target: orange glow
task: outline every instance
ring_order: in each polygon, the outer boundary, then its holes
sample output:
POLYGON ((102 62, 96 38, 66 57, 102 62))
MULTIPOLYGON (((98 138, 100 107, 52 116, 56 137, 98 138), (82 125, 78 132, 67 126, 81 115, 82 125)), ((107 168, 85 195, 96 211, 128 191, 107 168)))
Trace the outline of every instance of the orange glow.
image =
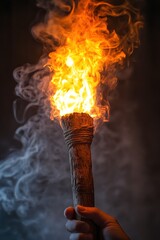
POLYGON ((65 46, 61 47, 55 52, 50 53, 50 61, 53 61, 55 74, 54 75, 51 82, 51 86, 55 87, 56 91, 55 94, 51 98, 51 104, 59 110, 61 116, 69 113, 78 112, 82 112, 89 113, 93 118, 95 115, 99 115, 98 109, 95 108, 96 104, 96 88, 100 81, 99 73, 103 67, 103 54, 99 40, 97 43, 90 39, 85 39, 79 43, 77 41, 73 41, 68 38, 65 46))
MULTIPOLYGON (((94 118, 104 118, 104 113, 108 108, 108 104, 101 103, 103 97, 100 91, 98 91, 101 84, 106 84, 110 88, 116 85, 116 80, 115 76, 111 76, 110 80, 105 77, 103 73, 104 72, 108 73, 108 75, 113 75, 108 72, 111 71, 115 72, 115 64, 122 64, 127 54, 132 53, 132 48, 130 45, 127 50, 122 44, 122 38, 117 34, 115 30, 109 31, 106 14, 114 15, 114 17, 123 15, 130 16, 126 9, 125 5, 119 6, 116 8, 109 4, 102 4, 102 6, 96 2, 87 0, 88 1, 80 1, 78 8, 74 10, 71 14, 63 18, 56 22, 55 28, 60 24, 60 35, 63 37, 59 47, 54 51, 49 54, 48 65, 53 72, 52 79, 49 86, 49 96, 51 107, 51 119, 75 112, 81 112, 90 114, 94 118), (99 9, 95 15, 95 9, 99 9)), ((130 17, 127 24, 131 26, 133 36, 133 29, 136 33, 137 26, 134 30, 134 25, 130 21, 130 17)), ((123 42, 125 38, 123 35, 123 42)), ((51 30, 54 32, 55 29, 51 30)))

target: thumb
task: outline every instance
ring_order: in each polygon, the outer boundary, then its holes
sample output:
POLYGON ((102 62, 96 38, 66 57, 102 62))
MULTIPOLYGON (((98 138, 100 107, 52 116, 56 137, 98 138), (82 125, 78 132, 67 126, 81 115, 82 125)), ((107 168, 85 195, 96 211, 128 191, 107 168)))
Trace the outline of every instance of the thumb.
POLYGON ((116 219, 113 217, 105 213, 99 209, 95 207, 86 207, 78 205, 75 209, 75 210, 77 213, 79 215, 85 218, 87 218, 91 220, 98 226, 103 229, 104 228, 111 223, 117 223, 116 219))

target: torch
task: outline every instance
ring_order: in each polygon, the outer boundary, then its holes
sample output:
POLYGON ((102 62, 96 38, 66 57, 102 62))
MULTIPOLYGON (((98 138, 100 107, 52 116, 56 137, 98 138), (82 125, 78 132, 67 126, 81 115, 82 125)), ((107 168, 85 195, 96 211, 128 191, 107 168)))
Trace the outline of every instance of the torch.
MULTIPOLYGON (((71 178, 71 182, 73 199, 73 203, 75 207, 78 205, 86 206, 90 207, 94 207, 94 188, 92 172, 91 147, 93 136, 94 127, 93 126, 93 118, 89 114, 83 113, 74 113, 63 116, 61 120, 61 124, 64 134, 65 141, 68 148, 69 154, 69 158, 71 178)), ((90 224, 94 233, 95 240, 98 236, 98 230, 94 224, 94 223, 87 219, 85 219, 77 215, 76 218, 84 221, 90 224)))
MULTIPOLYGON (((65 58, 65 63, 63 67, 63 71, 55 72, 50 85, 50 89, 54 88, 53 93, 55 90, 55 85, 57 89, 55 93, 51 95, 51 105, 53 105, 54 112, 53 113, 55 116, 56 112, 54 105, 59 109, 60 119, 60 123, 63 130, 65 140, 69 153, 69 159, 71 178, 71 182, 73 198, 73 202, 74 206, 81 205, 83 206, 94 207, 94 188, 92 171, 91 148, 91 144, 93 139, 94 131, 94 118, 95 116, 91 109, 94 107, 95 99, 95 83, 93 86, 93 77, 89 79, 88 75, 90 70, 90 66, 88 67, 86 63, 82 63, 81 62, 82 66, 78 66, 76 54, 72 54, 72 56, 68 55, 65 58)), ((50 64, 54 58, 54 53, 50 53, 50 64)), ((85 219, 81 219, 79 215, 76 219, 80 219, 86 221, 85 219)), ((58 57, 63 58, 60 54, 58 57)), ((86 58, 85 62, 88 60, 86 58)), ((96 110, 99 109, 95 107, 96 110)), ((79 57, 78 61, 80 61, 79 57)))
MULTIPOLYGON (((105 120, 105 114, 109 109, 106 94, 116 86, 117 80, 115 74, 117 69, 116 68, 119 63, 121 66, 125 58, 132 53, 133 47, 136 47, 138 43, 138 29, 140 26, 140 18, 137 10, 129 5, 127 1, 121 5, 115 6, 103 1, 98 3, 98 1, 87 0, 85 1, 80 1, 76 9, 72 9, 67 16, 64 13, 64 19, 55 14, 55 22, 50 19, 52 24, 47 29, 51 34, 60 32, 59 46, 54 51, 49 53, 48 61, 46 65, 49 66, 53 73, 52 79, 49 84, 49 97, 51 109, 50 115, 51 119, 58 118, 63 130, 66 144, 68 148, 71 174, 71 181, 74 206, 79 205, 94 207, 94 191, 92 171, 91 150, 90 149, 94 133, 94 124, 98 119, 105 120), (114 29, 114 31, 107 28, 107 16, 120 17, 127 16, 126 29, 126 36, 118 34, 114 29), (131 17, 131 12, 134 18, 131 17)), ((57 39, 59 35, 55 35, 57 39)))

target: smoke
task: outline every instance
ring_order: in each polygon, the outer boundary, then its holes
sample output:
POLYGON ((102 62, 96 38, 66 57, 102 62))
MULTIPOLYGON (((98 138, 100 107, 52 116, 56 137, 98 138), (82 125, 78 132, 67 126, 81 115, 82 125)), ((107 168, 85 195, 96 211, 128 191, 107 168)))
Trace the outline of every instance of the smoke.
MULTIPOLYGON (((65 43, 67 32, 71 23, 74 18, 68 18, 77 10, 78 1, 66 1, 52 0, 48 1, 38 0, 37 5, 46 10, 46 17, 44 22, 33 27, 32 32, 33 36, 43 43, 44 49, 43 55, 36 65, 27 64, 14 70, 14 77, 17 83, 15 91, 17 96, 24 100, 27 104, 21 119, 21 126, 15 131, 15 138, 22 144, 20 149, 10 151, 7 158, 0 163, 0 180, 1 184, 0 193, 0 203, 3 210, 13 218, 13 222, 10 227, 0 232, 2 236, 12 231, 12 235, 18 240, 27 239, 25 240, 64 239, 68 236, 64 229, 63 209, 72 203, 71 198, 70 182, 68 156, 61 128, 56 120, 52 121, 49 119, 50 113, 50 103, 48 99, 48 89, 52 74, 48 67, 44 67, 48 60, 48 53, 54 51, 65 43), (16 229, 15 225, 18 221, 19 227, 16 229)), ((104 125, 101 130, 96 136, 93 145, 93 153, 94 171, 95 179, 99 179, 98 175, 107 173, 106 184, 101 180, 96 182, 96 187, 97 193, 101 193, 97 198, 97 205, 107 211, 111 206, 114 208, 113 214, 120 212, 116 200, 125 190, 128 169, 130 167, 127 160, 131 153, 129 152, 134 140, 127 131, 130 126, 125 121, 126 114, 118 107, 119 110, 111 118, 111 125, 108 126, 104 125), (112 174, 117 175, 111 185, 112 174), (119 162, 120 155, 123 160, 119 162), (104 206, 107 201, 107 208, 104 206), (117 121, 119 125, 116 127, 117 121), (115 199, 114 203, 111 199, 115 199)), ((111 16, 119 13, 119 5, 113 12, 107 12, 111 4, 102 1, 101 5, 94 1, 94 6, 96 5, 98 10, 99 16, 103 18, 107 14, 111 16)), ((128 41, 125 51, 130 55, 138 43, 130 28, 126 39, 122 35, 122 41, 128 41)), ((110 71, 106 77, 110 82, 110 89, 114 88, 117 82, 115 75, 115 68, 110 66, 110 71)), ((139 22, 136 23, 136 30, 134 33, 138 35, 139 22)), ((15 115, 18 121, 18 116, 15 102, 15 115)), ((129 12, 124 1, 125 11, 129 12)), ((124 205, 129 207, 126 199, 124 205)), ((121 51, 123 49, 118 46, 117 50, 121 51)), ((87 0, 83 8, 90 2, 87 0)), ((136 12, 132 11, 134 17, 136 12)), ((114 26, 111 23, 111 30, 114 26)), ((106 75, 106 70, 102 75, 106 75)), ((137 136, 133 133, 133 138, 137 136)), ((82 0, 79 4, 82 4, 82 0)), ((126 196, 130 195, 126 193, 126 196)))
MULTIPOLYGON (((15 131, 15 138, 21 142, 21 148, 18 150, 11 151, 6 159, 0 164, 0 179, 1 183, 0 196, 1 207, 9 214, 16 213, 16 218, 23 223, 26 229, 28 229, 26 239, 35 239, 35 235, 40 239, 51 239, 55 234, 58 238, 58 234, 52 230, 54 224, 55 231, 61 232, 58 223, 56 225, 56 219, 59 215, 63 215, 63 210, 68 203, 69 198, 65 196, 70 186, 68 159, 61 128, 57 122, 50 121, 46 114, 49 109, 42 110, 46 105, 47 107, 45 93, 40 91, 40 90, 44 80, 46 85, 50 78, 46 69, 42 67, 44 59, 34 66, 28 64, 19 68, 14 71, 14 76, 17 82, 16 95, 29 102, 24 112, 21 122, 24 121, 22 125, 15 131), (59 192, 63 192, 64 196, 61 194, 63 201, 62 208, 57 210, 54 206, 56 206, 59 200, 59 192), (34 107, 34 111, 28 115, 28 111, 34 107), (42 228, 44 220, 47 225, 42 228)), ((22 235, 21 237, 16 239, 22 239, 22 235)))

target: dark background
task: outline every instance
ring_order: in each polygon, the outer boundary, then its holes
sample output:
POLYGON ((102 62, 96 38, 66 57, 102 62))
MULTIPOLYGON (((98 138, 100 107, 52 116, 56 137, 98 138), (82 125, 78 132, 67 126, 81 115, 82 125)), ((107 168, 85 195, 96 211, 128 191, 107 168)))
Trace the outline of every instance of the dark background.
POLYGON ((3 157, 7 152, 10 145, 14 144, 13 139, 14 132, 18 125, 17 124, 13 117, 13 102, 16 98, 15 95, 14 90, 16 83, 13 78, 13 70, 17 67, 22 65, 26 63, 36 63, 41 55, 41 45, 34 40, 31 34, 31 28, 38 19, 41 19, 41 12, 43 12, 36 7, 36 1, 28 0, 24 0, 20 1, 16 0, 8 0, 6 1, 1 1, 0 6, 1 31, 0 44, 0 49, 1 53, 0 64, 1 68, 0 75, 0 90, 1 94, 0 107, 1 115, 0 138, 0 158, 4 158, 3 157))
MULTIPOLYGON (((130 97, 132 100, 138 102, 138 107, 136 111, 136 118, 139 124, 140 137, 146 153, 145 164, 145 169, 147 169, 148 180, 152 187, 152 194, 146 199, 148 205, 155 206, 155 212, 152 211, 148 217, 148 223, 150 226, 150 239, 158 239, 158 224, 159 220, 155 214, 160 209, 157 209, 158 204, 158 200, 160 196, 159 186, 160 160, 160 82, 160 2, 155 0, 149 1, 140 1, 141 10, 145 19, 145 26, 141 34, 141 45, 137 51, 137 55, 135 60, 134 81, 131 82, 130 86, 132 89, 130 97)), ((34 0, 6 0, 0 2, 0 16, 1 22, 0 45, 0 159, 3 159, 7 153, 8 149, 16 144, 13 138, 15 130, 18 126, 13 116, 13 102, 16 98, 14 90, 16 84, 13 78, 13 70, 17 67, 22 65, 27 62, 32 63, 36 63, 42 53, 42 49, 41 44, 35 41, 31 34, 31 27, 43 17, 44 11, 37 8, 34 0)), ((6 224, 8 224, 10 220, 6 220, 6 224)))

